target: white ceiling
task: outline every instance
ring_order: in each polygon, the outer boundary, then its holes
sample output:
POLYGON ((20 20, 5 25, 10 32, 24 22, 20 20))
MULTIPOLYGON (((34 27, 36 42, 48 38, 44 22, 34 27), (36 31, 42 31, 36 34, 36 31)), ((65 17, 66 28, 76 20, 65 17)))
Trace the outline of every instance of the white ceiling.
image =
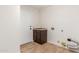
POLYGON ((51 5, 29 5, 29 6, 39 9, 44 8, 49 6, 51 5))

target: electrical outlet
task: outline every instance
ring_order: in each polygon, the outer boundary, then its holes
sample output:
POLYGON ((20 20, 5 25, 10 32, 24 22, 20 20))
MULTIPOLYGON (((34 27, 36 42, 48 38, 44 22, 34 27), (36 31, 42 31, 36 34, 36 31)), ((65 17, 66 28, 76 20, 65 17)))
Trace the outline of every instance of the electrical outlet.
POLYGON ((32 26, 29 26, 30 30, 32 30, 32 26))
POLYGON ((63 30, 62 28, 61 32, 65 31, 63 30))
POLYGON ((54 30, 54 27, 51 27, 51 30, 54 30))

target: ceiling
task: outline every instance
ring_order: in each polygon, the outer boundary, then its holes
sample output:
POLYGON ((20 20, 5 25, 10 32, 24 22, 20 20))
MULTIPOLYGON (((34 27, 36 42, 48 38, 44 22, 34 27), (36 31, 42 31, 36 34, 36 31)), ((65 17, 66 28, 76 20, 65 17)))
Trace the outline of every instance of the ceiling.
POLYGON ((39 9, 44 8, 49 6, 51 5, 29 5, 29 6, 39 9))

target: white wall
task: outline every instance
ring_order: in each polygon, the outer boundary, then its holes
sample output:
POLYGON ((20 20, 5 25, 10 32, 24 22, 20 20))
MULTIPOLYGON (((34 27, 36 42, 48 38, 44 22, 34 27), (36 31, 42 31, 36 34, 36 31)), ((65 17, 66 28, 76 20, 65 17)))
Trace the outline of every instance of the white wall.
POLYGON ((34 8, 30 6, 21 6, 21 44, 22 44, 33 41, 33 35, 32 30, 29 29, 29 26, 32 26, 34 28, 39 27, 39 22, 40 24, 39 19, 39 10, 36 8, 34 8))
POLYGON ((19 9, 20 11, 19 6, 9 6, 5 5, 7 6, 0 6, 0 52, 19 52, 20 51, 19 48, 19 41, 17 33, 18 30, 17 25, 18 27, 19 15, 19 9))
POLYGON ((48 41, 51 42, 55 43, 56 44, 61 45, 56 42, 58 41, 66 41, 68 37, 69 38, 73 38, 71 39, 79 41, 79 6, 49 6, 49 7, 41 9, 41 13, 42 27, 46 27, 48 30, 48 41), (56 30, 51 30, 51 27, 54 27, 55 29, 56 30), (60 31, 63 30, 63 32, 60 31))
POLYGON ((32 30, 29 29, 29 26, 33 26, 33 28, 39 27, 43 26, 41 27, 44 27, 48 29, 48 41, 55 44, 59 45, 61 44, 56 42, 59 41, 66 41, 67 38, 73 38, 71 39, 79 41, 79 25, 78 27, 79 23, 79 6, 51 6, 44 8, 43 8, 39 10, 38 8, 34 8, 30 6, 0 6, 0 52, 19 52, 20 50, 19 51, 20 44, 23 44, 29 42, 33 40, 33 34, 32 30), (56 30, 51 30, 51 27, 54 27, 55 29, 56 30), (63 30, 63 32, 60 31, 63 30))

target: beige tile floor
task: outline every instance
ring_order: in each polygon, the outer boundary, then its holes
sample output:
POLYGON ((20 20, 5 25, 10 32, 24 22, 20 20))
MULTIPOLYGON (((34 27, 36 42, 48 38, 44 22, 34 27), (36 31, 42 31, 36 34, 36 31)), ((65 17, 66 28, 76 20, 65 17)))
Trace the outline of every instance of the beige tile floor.
POLYGON ((50 43, 46 43, 42 45, 39 44, 34 42, 30 42, 28 43, 22 44, 20 47, 21 53, 72 53, 70 51, 66 49, 55 45, 50 43))

